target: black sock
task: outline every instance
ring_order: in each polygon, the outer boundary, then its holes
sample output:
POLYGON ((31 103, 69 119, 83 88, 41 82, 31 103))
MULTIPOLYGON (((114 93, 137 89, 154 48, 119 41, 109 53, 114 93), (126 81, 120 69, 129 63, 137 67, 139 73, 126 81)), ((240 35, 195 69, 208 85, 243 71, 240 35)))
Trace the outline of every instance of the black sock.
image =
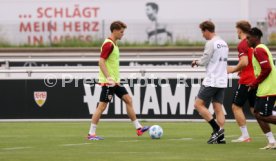
POLYGON ((214 119, 213 119, 209 121, 209 123, 213 129, 213 131, 219 131, 220 128, 214 119))

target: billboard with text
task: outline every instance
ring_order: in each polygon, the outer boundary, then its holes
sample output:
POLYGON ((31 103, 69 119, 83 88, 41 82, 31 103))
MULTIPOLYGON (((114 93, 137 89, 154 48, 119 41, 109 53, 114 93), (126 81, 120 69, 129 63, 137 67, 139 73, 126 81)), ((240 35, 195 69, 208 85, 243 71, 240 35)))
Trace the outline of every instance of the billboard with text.
MULTIPOLYGON (((58 80, 54 83, 48 84, 42 79, 40 80, 1 80, 0 89, 5 92, 0 92, 0 100, 1 104, 0 113, 0 119, 69 119, 90 118, 97 106, 101 90, 101 86, 93 84, 93 81, 76 80, 69 82, 58 80)), ((135 79, 131 80, 128 80, 128 83, 124 85, 128 91, 133 100, 133 104, 137 115, 140 119, 202 119, 198 113, 194 108, 194 101, 200 87, 199 84, 201 80, 195 81, 188 79, 184 81, 180 81, 176 79, 135 79)), ((128 118, 127 115, 125 105, 118 97, 114 97, 105 111, 102 117, 110 119, 119 118, 123 119, 128 118)), ((233 89, 236 86, 237 80, 231 80, 231 88, 230 86, 225 90, 224 111, 227 119, 234 119, 231 109, 231 105, 233 93, 233 89)), ((247 118, 253 118, 248 108, 244 108, 247 118)), ((211 104, 206 106, 208 106, 210 111, 213 113, 213 108, 211 104)))
POLYGON ((206 1, 198 0, 190 1, 174 0, 170 1, 164 0, 156 0, 152 1, 146 0, 120 0, 116 1, 110 0, 69 0, 65 1, 49 0, 2 0, 0 7, 0 42, 6 42, 12 44, 27 44, 31 45, 50 44, 62 41, 77 39, 83 41, 95 41, 99 39, 104 39, 109 33, 109 26, 112 21, 117 20, 123 20, 128 26, 124 39, 125 41, 134 42, 144 42, 162 44, 169 42, 174 42, 179 40, 194 41, 204 41, 199 30, 198 25, 202 21, 210 19, 214 21, 217 26, 217 32, 225 39, 231 42, 238 41, 235 34, 235 22, 242 19, 247 19, 253 22, 260 19, 260 17, 264 20, 267 16, 267 9, 273 6, 273 0, 268 0, 264 2, 256 0, 249 1, 237 0, 226 1, 216 0, 210 0, 206 1), (262 5, 265 10, 254 8, 262 5))

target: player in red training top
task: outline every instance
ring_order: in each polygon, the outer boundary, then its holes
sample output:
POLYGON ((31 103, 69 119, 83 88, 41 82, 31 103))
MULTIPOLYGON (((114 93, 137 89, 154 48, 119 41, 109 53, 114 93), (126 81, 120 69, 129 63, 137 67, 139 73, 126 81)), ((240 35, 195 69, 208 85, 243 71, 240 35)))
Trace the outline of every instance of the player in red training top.
POLYGON ((228 70, 228 73, 232 73, 239 72, 240 79, 239 79, 237 88, 234 92, 234 95, 232 103, 232 110, 237 123, 240 128, 241 132, 242 133, 240 137, 234 140, 231 141, 233 142, 249 142, 252 140, 251 139, 248 132, 246 124, 246 119, 242 108, 247 100, 248 100, 250 108, 250 110, 253 114, 254 109, 254 105, 256 94, 256 90, 252 90, 248 91, 248 85, 253 82, 255 81, 254 71, 253 68, 252 61, 252 57, 253 49, 248 46, 246 38, 247 34, 251 28, 251 26, 249 22, 245 21, 241 20, 243 21, 238 21, 236 24, 236 28, 238 36, 238 37, 241 41, 238 45, 238 53, 239 61, 237 65, 235 66, 229 66, 227 70, 228 70))
POLYGON ((268 141, 268 143, 265 147, 259 148, 265 150, 272 149, 276 149, 276 141, 273 134, 271 130, 270 123, 276 124, 276 117, 273 113, 274 104, 276 100, 276 68, 273 61, 273 57, 270 51, 267 46, 261 43, 261 38, 263 34, 261 30, 255 27, 251 28, 247 36, 247 42, 250 47, 254 48, 252 59, 252 63, 256 80, 249 84, 249 89, 253 89, 257 88, 256 99, 254 107, 254 114, 260 126, 268 141))

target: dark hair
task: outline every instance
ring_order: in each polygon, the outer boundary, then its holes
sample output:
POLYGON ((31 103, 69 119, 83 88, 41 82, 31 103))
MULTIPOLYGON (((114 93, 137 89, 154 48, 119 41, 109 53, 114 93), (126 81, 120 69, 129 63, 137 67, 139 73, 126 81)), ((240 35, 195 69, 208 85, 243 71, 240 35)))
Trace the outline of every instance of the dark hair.
POLYGON ((155 10, 158 12, 159 7, 158 6, 156 3, 152 2, 148 2, 147 4, 146 2, 146 6, 150 6, 155 10))
POLYGON ((110 25, 110 31, 113 32, 113 30, 119 30, 123 28, 125 28, 123 29, 127 28, 126 24, 122 23, 124 22, 119 21, 115 21, 111 23, 113 24, 110 25))
POLYGON ((208 30, 208 31, 213 33, 214 31, 215 33, 215 26, 213 22, 209 21, 205 21, 203 22, 198 26, 200 27, 202 31, 208 30))
POLYGON ((263 34, 261 30, 256 27, 254 27, 250 29, 248 33, 250 35, 259 39, 263 36, 263 34))
POLYGON ((251 26, 249 22, 244 20, 240 20, 242 21, 238 21, 236 24, 236 28, 238 28, 242 30, 242 32, 247 33, 248 33, 251 28, 251 26))

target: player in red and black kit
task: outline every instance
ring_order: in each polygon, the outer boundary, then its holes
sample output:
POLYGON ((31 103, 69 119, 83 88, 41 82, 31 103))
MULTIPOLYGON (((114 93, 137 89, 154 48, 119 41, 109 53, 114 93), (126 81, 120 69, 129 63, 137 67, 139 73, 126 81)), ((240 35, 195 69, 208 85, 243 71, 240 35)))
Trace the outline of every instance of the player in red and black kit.
POLYGON ((261 43, 261 38, 263 34, 261 30, 255 27, 251 28, 247 36, 247 42, 250 47, 254 48, 254 51, 252 59, 252 64, 254 69, 254 73, 257 79, 249 85, 250 89, 256 89, 257 87, 256 99, 254 107, 254 113, 256 120, 257 118, 258 123, 266 137, 269 143, 264 147, 259 149, 267 150, 272 149, 276 149, 276 141, 273 134, 269 123, 276 124, 276 116, 273 112, 274 104, 276 100, 276 68, 274 64, 272 55, 270 51, 267 46, 261 43))
POLYGON ((239 74, 238 74, 240 78, 238 82, 238 85, 234 93, 234 95, 232 103, 232 110, 237 123, 240 128, 242 135, 238 138, 234 140, 231 141, 234 142, 249 142, 252 140, 251 139, 248 132, 246 124, 246 119, 242 108, 247 100, 248 100, 250 108, 250 110, 253 114, 254 109, 254 105, 256 94, 256 90, 252 90, 248 91, 248 85, 253 82, 255 81, 254 70, 253 71, 252 59, 253 49, 249 47, 246 38, 247 34, 251 28, 251 26, 249 22, 245 21, 238 21, 236 24, 236 28, 238 36, 238 37, 241 41, 238 45, 238 51, 239 63, 235 66, 229 66, 227 70, 228 70, 228 73, 232 73, 239 72, 239 74))
POLYGON ((101 54, 99 62, 99 82, 102 86, 102 90, 100 96, 100 100, 98 105, 92 116, 90 128, 87 139, 92 140, 103 140, 103 138, 96 135, 97 125, 103 112, 104 111, 115 94, 126 104, 126 109, 128 116, 132 122, 136 130, 137 135, 140 136, 149 129, 149 126, 142 126, 138 120, 135 113, 131 97, 124 86, 120 84, 120 74, 119 65, 120 59, 119 61, 120 55, 119 48, 116 42, 122 38, 124 34, 124 31, 127 27, 123 22, 119 21, 113 21, 110 27, 111 34, 109 38, 105 39, 101 48, 101 54))

